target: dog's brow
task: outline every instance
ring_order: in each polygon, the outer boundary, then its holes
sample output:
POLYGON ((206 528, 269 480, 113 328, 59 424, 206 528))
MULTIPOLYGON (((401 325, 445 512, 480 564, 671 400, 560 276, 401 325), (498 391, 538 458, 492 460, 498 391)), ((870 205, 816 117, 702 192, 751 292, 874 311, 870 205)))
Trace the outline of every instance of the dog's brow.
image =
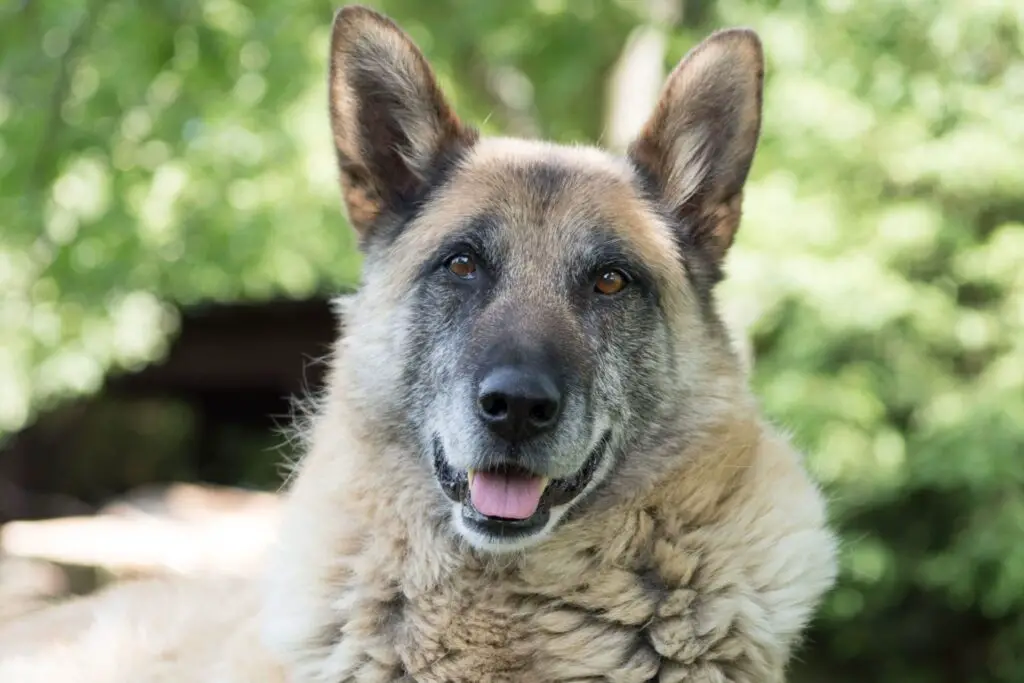
POLYGON ((499 219, 491 213, 483 212, 465 221, 461 226, 454 229, 442 239, 423 262, 420 273, 421 277, 437 267, 439 261, 447 257, 455 249, 461 245, 468 246, 485 258, 493 258, 495 249, 495 240, 494 235, 499 226, 499 219))
POLYGON ((580 265, 584 267, 586 274, 601 268, 621 268, 628 271, 636 279, 653 291, 657 289, 657 283, 656 279, 641 257, 632 250, 628 242, 611 231, 599 230, 597 239, 582 250, 579 259, 580 265))

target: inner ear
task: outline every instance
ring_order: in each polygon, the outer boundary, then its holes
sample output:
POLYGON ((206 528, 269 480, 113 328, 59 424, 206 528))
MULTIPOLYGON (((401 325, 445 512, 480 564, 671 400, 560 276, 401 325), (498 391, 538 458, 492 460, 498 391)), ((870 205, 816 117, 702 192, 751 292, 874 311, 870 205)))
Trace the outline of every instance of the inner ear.
POLYGON ((419 200, 445 164, 475 142, 478 133, 460 121, 442 93, 431 68, 421 51, 392 20, 363 6, 347 6, 336 14, 332 31, 329 81, 331 126, 340 170, 341 185, 349 220, 362 239, 368 237, 391 217, 402 214, 419 200))
POLYGON ((654 111, 630 146, 627 154, 641 170, 655 181, 660 201, 672 212, 684 242, 700 246, 717 264, 732 244, 741 216, 742 192, 752 163, 760 131, 764 69, 763 52, 758 36, 748 29, 728 29, 714 33, 687 54, 668 77, 654 111))

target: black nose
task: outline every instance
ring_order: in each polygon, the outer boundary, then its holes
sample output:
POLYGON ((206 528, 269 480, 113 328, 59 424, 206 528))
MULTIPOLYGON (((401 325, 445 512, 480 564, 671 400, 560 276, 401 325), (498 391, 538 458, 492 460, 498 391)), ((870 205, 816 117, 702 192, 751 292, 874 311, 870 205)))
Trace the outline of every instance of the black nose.
POLYGON ((478 411, 481 418, 496 435, 510 442, 524 441, 552 428, 558 422, 562 401, 562 394, 554 378, 546 372, 511 366, 502 366, 490 371, 480 382, 478 390, 478 411))

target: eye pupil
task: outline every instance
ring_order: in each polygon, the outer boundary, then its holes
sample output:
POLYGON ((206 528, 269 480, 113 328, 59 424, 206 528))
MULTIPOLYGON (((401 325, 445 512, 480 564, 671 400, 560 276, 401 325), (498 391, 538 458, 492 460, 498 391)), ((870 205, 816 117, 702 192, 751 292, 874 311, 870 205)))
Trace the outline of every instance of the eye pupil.
POLYGON ((459 254, 449 260, 447 266, 450 272, 459 277, 464 279, 468 279, 473 277, 476 271, 476 264, 470 256, 466 254, 459 254))
POLYGON ((595 284, 595 291, 604 295, 611 295, 619 292, 624 289, 628 282, 627 278, 620 270, 609 270, 602 273, 595 284))

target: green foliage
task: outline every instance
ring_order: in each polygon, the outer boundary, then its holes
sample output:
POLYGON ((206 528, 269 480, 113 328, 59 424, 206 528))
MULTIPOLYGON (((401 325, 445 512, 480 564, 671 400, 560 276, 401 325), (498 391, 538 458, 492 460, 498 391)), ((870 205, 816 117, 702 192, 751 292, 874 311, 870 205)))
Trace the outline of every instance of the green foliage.
POLYGON ((813 454, 811 463, 832 494, 834 514, 844 533, 843 582, 826 605, 809 659, 822 664, 828 680, 852 680, 931 681, 1007 681, 1024 679, 1024 412, 1024 156, 1024 13, 1017 3, 894 3, 872 0, 857 3, 787 4, 758 9, 722 4, 722 20, 748 20, 763 31, 771 61, 764 146, 748 201, 741 247, 730 265, 730 295, 752 308, 757 388, 772 413, 792 429, 813 454))
MULTIPOLYGON (((769 61, 764 134, 747 195, 745 220, 721 294, 731 319, 749 328, 756 353, 754 380, 770 414, 793 431, 832 498, 834 517, 844 533, 843 582, 830 597, 803 653, 802 674, 832 681, 939 682, 1020 681, 1024 675, 1024 226, 1024 8, 1013 0, 935 2, 882 0, 720 0, 715 3, 684 2, 680 23, 671 28, 667 68, 707 30, 727 24, 750 24, 763 35, 769 61)), ((164 302, 307 295, 353 282, 360 262, 340 210, 326 117, 325 56, 332 6, 326 2, 80 0, 58 3, 23 0, 0 8, 0 416, 0 432, 17 428, 56 396, 95 389, 106 370, 158 358, 174 325, 164 302)), ((601 139, 607 73, 645 12, 639 2, 599 0, 497 2, 385 0, 376 4, 400 21, 425 49, 461 113, 488 131, 543 135, 564 141, 601 139)))

